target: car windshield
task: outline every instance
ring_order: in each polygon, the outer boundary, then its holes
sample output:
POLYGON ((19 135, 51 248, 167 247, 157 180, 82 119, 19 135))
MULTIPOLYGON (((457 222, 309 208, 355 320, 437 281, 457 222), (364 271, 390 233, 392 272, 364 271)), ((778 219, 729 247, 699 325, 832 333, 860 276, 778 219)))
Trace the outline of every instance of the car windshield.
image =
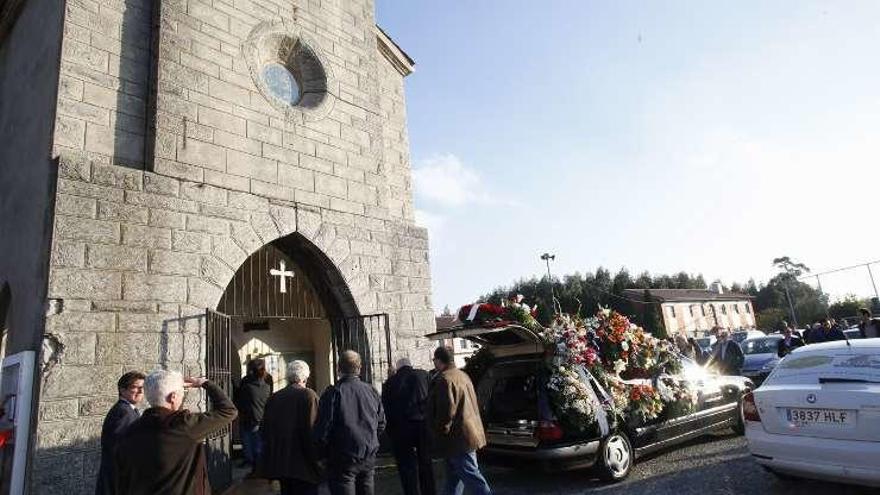
POLYGON ((738 343, 742 343, 748 337, 748 333, 746 332, 735 332, 730 335, 730 338, 734 341, 738 343))
POLYGON ((744 341, 741 345, 744 354, 748 355, 751 354, 760 354, 775 353, 778 351, 779 339, 775 338, 761 338, 757 339, 752 339, 744 341))

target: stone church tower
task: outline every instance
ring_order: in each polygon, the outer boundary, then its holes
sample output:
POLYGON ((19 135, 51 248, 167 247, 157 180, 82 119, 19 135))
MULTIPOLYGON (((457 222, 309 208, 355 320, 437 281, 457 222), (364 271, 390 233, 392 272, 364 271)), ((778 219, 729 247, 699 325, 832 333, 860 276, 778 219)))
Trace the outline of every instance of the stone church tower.
MULTIPOLYGON (((284 364, 295 358, 311 361, 317 391, 333 381, 335 355, 346 347, 359 350, 365 357, 364 378, 379 386, 394 359, 405 356, 427 366, 431 345, 423 336, 434 329, 426 231, 414 225, 403 78, 413 71, 413 61, 375 24, 373 0, 7 0, 0 5, 0 322, 3 326, 3 355, 35 355, 32 402, 15 406, 31 422, 16 440, 15 467, 26 467, 24 483, 32 493, 92 494, 99 458, 99 439, 103 417, 116 398, 116 380, 126 370, 174 369, 215 379, 231 390, 248 359, 265 358, 278 384, 284 381, 284 364)), ((211 479, 228 482, 222 469, 235 433, 208 445, 222 467, 211 479)), ((188 393, 191 408, 204 407, 204 397, 188 393)))

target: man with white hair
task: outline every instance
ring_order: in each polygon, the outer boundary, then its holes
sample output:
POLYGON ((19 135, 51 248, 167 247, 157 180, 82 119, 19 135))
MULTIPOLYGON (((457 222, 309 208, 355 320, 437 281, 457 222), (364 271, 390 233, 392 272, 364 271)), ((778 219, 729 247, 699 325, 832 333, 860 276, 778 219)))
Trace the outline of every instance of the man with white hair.
POLYGON ((211 493, 207 474, 204 441, 207 436, 228 426, 237 415, 237 410, 219 386, 203 378, 184 378, 179 372, 162 370, 149 373, 144 382, 144 394, 151 407, 144 412, 128 429, 118 444, 116 452, 117 468, 115 479, 116 492, 128 495, 148 495, 161 494, 199 495, 211 493), (186 389, 204 388, 214 408, 207 413, 194 413, 182 408, 186 389))
POLYGON ((396 364, 396 372, 385 382, 382 392, 382 400, 386 415, 387 427, 404 495, 434 495, 435 487, 429 443, 429 433, 425 421, 425 406, 428 394, 428 372, 414 368, 409 358, 400 358, 396 364))
POLYGON ((300 359, 288 364, 286 374, 288 386, 272 395, 266 403, 263 415, 263 450, 262 475, 269 479, 275 479, 280 481, 282 495, 317 495, 321 474, 317 461, 318 457, 312 437, 312 430, 318 414, 318 398, 315 392, 305 386, 311 373, 308 364, 300 359))

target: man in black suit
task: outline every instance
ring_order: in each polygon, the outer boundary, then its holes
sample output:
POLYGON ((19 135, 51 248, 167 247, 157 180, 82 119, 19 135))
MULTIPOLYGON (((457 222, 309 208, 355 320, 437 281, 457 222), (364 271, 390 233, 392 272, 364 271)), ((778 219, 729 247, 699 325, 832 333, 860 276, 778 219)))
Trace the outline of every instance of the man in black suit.
POLYGON ((710 361, 721 375, 739 375, 744 361, 744 355, 738 343, 728 338, 730 333, 726 330, 721 330, 718 335, 718 340, 710 361))
POLYGON ((425 423, 425 406, 427 398, 429 377, 426 371, 413 368, 411 361, 407 357, 397 361, 396 372, 383 385, 382 400, 387 420, 387 427, 403 490, 405 495, 434 495, 435 488, 428 437, 428 430, 425 423))
POLYGON ((783 330, 784 338, 779 342, 778 349, 778 357, 782 358, 789 354, 793 350, 804 345, 804 342, 798 337, 793 335, 791 327, 785 326, 783 330))
POLYGON ((115 490, 113 478, 115 469, 114 456, 115 447, 122 433, 140 416, 136 406, 142 401, 144 394, 144 383, 145 375, 138 371, 129 371, 120 377, 117 384, 118 388, 118 400, 107 414, 103 423, 101 439, 101 460, 96 488, 96 495, 110 495, 115 494, 115 490))

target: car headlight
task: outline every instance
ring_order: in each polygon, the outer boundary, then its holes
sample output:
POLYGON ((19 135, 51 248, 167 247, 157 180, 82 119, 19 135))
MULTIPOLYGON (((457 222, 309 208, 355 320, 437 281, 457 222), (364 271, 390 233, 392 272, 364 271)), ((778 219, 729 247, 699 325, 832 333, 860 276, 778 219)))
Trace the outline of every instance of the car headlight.
POLYGON ((780 361, 776 359, 766 362, 761 369, 761 371, 766 372, 772 371, 777 365, 780 361))

